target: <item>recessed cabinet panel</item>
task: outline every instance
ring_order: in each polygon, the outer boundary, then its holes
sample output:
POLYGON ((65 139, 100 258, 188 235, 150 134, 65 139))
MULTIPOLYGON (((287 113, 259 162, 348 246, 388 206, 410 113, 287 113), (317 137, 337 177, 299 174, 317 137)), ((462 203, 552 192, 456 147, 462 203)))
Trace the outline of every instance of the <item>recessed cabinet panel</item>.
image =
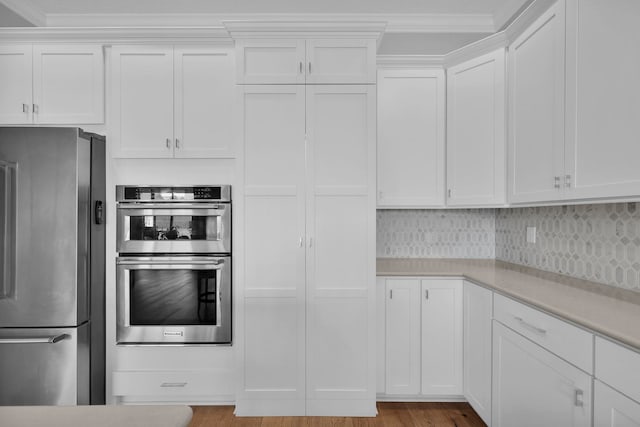
POLYGON ((327 40, 308 40, 307 45, 307 83, 375 83, 375 41, 327 40))
POLYGON ((144 46, 140 48, 124 46, 117 46, 112 49, 113 80, 112 95, 112 105, 118 107, 113 109, 111 141, 118 157, 173 157, 173 48, 144 46))
POLYGON ((175 48, 175 139, 176 157, 233 157, 235 80, 234 75, 235 60, 232 49, 223 50, 219 49, 215 50, 175 48))
POLYGON ((597 380, 594 380, 594 426, 601 427, 640 427, 640 403, 632 400, 597 380))
POLYGON ((33 116, 35 123, 44 124, 76 123, 80 124, 91 123, 102 123, 104 119, 104 96, 103 55, 102 46, 51 45, 35 45, 33 51, 34 56, 33 71, 33 103, 37 106, 33 116))
POLYGON ((13 46, 9 45, 1 45, 0 51, 0 124, 20 124, 31 123, 32 101, 32 45, 26 45, 13 46))
POLYGON ((280 84, 287 83, 292 84, 305 82, 305 40, 269 40, 255 41, 238 41, 238 52, 237 82, 241 84, 280 84))
POLYGON ((417 70, 381 69, 378 75, 378 139, 377 152, 378 208, 411 208, 444 206, 445 154, 445 97, 444 74, 443 70, 417 70))
POLYGON ((561 0, 546 12, 529 28, 509 46, 509 64, 510 118, 509 201, 514 203, 559 199, 563 176, 564 125, 564 4, 561 0))

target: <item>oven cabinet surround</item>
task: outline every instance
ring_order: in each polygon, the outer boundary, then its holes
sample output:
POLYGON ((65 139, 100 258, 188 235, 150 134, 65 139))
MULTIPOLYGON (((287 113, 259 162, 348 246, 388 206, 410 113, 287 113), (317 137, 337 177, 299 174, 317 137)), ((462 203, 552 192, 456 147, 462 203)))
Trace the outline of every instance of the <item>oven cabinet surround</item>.
POLYGON ((110 131, 110 144, 114 147, 112 156, 120 158, 221 158, 234 157, 235 52, 232 46, 207 47, 203 46, 119 45, 111 48, 110 131))
POLYGON ((239 40, 237 44, 238 58, 236 72, 238 84, 376 84, 375 70, 376 50, 376 42, 372 40, 310 39, 261 39, 259 40, 239 40))
POLYGON ((409 68, 388 66, 378 70, 378 91, 377 122, 378 127, 377 200, 377 208, 418 208, 443 207, 445 202, 445 76, 443 69, 433 68, 409 68))
POLYGON ((627 426, 640 426, 640 391, 638 387, 640 383, 640 354, 634 351, 600 337, 596 337, 595 344, 595 369, 594 394, 594 426, 618 427, 627 426))
POLYGON ((236 321, 238 369, 237 415, 330 415, 375 416, 375 401, 375 85, 240 85, 239 90, 242 122, 241 147, 238 166, 240 175, 234 202, 238 227, 234 228, 236 321))
POLYGON ((16 44, 0 44, 0 120, 0 124, 99 124, 104 122, 104 57, 102 45, 81 44, 16 44))
POLYGON ((447 68, 447 139, 446 143, 447 175, 447 206, 495 206, 504 205, 506 201, 506 133, 505 110, 506 106, 505 49, 501 48, 454 66, 447 68))
POLYGON ((615 0, 605 3, 595 0, 559 0, 509 46, 509 115, 510 119, 509 152, 509 202, 514 203, 634 197, 640 196, 640 171, 632 160, 640 157, 640 145, 636 142, 640 130, 640 106, 637 101, 640 96, 640 84, 636 77, 640 71, 640 52, 626 48, 640 43, 640 28, 636 24, 640 16, 640 3, 628 0, 615 0))
POLYGON ((384 319, 383 336, 378 338, 385 346, 378 348, 378 375, 383 381, 378 387, 379 398, 387 400, 420 399, 461 400, 463 392, 463 317, 462 313, 463 297, 463 281, 459 279, 388 278, 378 278, 377 287, 384 290, 383 300, 384 307, 379 306, 378 317, 384 319))
POLYGON ((491 426, 492 394, 492 382, 491 378, 492 362, 492 328, 493 306, 493 292, 487 289, 465 280, 463 287, 463 361, 464 395, 469 403, 487 425, 491 426))

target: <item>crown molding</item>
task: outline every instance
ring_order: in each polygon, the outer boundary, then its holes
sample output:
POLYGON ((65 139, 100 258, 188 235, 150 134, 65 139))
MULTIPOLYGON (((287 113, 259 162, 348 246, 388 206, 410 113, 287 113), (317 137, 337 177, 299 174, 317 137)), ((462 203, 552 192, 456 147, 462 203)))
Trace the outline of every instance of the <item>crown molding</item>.
POLYGON ((47 25, 47 18, 46 14, 36 7, 30 2, 22 0, 0 0, 0 2, 17 14, 37 27, 41 27, 47 25))
POLYGON ((528 27, 539 17, 554 4, 555 4, 557 0, 534 0, 529 6, 506 27, 504 31, 509 41, 513 41, 528 27))
POLYGON ((233 43, 225 29, 212 27, 196 27, 124 28, 120 27, 100 28, 58 28, 40 27, 38 28, 0 28, 0 42, 35 42, 44 43, 59 42, 115 44, 152 42, 175 43, 211 43, 224 45, 233 43))
POLYGON ((462 47, 446 54, 445 57, 444 63, 447 68, 491 52, 501 48, 506 48, 509 43, 506 32, 502 31, 503 32, 496 33, 477 41, 462 47))
POLYGON ((377 68, 414 68, 418 67, 429 68, 443 68, 445 59, 445 55, 377 55, 377 68))
POLYGON ((321 21, 316 20, 308 21, 264 21, 238 20, 236 21, 224 21, 223 24, 233 39, 240 39, 261 37, 280 38, 319 37, 343 38, 354 37, 380 40, 385 31, 386 22, 348 21, 343 20, 321 21))

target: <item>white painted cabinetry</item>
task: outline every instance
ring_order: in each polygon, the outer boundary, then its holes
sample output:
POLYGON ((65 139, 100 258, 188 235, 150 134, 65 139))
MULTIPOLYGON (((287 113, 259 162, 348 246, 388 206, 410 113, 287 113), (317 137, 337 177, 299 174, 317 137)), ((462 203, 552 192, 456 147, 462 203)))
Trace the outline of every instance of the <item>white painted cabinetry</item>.
POLYGON ((238 52, 237 83, 245 84, 375 84, 375 58, 376 46, 374 40, 311 39, 307 40, 295 39, 270 39, 252 40, 239 40, 237 44, 238 52))
POLYGON ((368 85, 323 86, 283 85, 245 85, 242 89, 241 113, 243 117, 242 187, 237 207, 243 214, 238 232, 239 254, 236 295, 240 300, 238 317, 240 368, 240 385, 236 408, 239 415, 340 415, 373 415, 375 411, 375 279, 375 205, 374 192, 375 158, 375 87, 368 85))
POLYGON ((183 47, 163 46, 113 46, 111 56, 111 78, 110 141, 113 157, 134 158, 193 157, 198 158, 233 157, 235 84, 234 79, 234 52, 232 48, 183 47))
POLYGON ((508 181, 509 201, 513 203, 558 200, 565 185, 564 174, 564 145, 565 17, 565 7, 564 0, 559 0, 543 14, 509 46, 509 144, 508 181))
POLYGON ((445 398, 459 398, 462 394, 462 281, 456 279, 386 278, 385 313, 379 313, 385 316, 385 395, 390 396, 445 398))
POLYGON ((378 72, 378 161, 377 204, 378 208, 420 208, 444 206, 445 172, 445 78, 443 69, 421 69, 381 68, 378 72))
POLYGON ((0 124, 96 124, 104 122, 104 65, 102 45, 36 45, 25 44, 21 45, 0 45, 0 124))
POLYGON ((601 427, 640 427, 640 403, 633 400, 603 383, 598 380, 594 380, 594 426, 601 427))
POLYGON ((493 292, 487 289, 465 281, 463 292, 463 347, 464 351, 463 362, 463 373, 464 395, 469 403, 487 425, 491 425, 491 400, 492 385, 491 380, 492 358, 492 327, 493 305, 493 292))
POLYGON ((505 52, 503 48, 454 66, 447 69, 447 206, 488 206, 503 205, 505 201, 506 150, 505 141, 506 126, 505 119, 506 96, 505 91, 505 52))

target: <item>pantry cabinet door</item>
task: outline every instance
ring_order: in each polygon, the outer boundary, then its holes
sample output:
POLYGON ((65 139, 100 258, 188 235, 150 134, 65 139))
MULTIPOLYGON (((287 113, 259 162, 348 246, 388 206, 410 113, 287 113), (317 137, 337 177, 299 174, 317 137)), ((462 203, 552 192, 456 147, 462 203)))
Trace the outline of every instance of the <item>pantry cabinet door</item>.
POLYGON ((444 205, 445 181, 445 95, 444 72, 440 70, 428 70, 381 69, 378 73, 378 94, 377 127, 378 131, 377 158, 377 208, 412 208, 439 207, 444 205))
POLYGON ((32 119, 32 45, 0 45, 0 124, 24 124, 31 123, 32 119))
POLYGON ((441 395, 454 396, 463 394, 462 384, 463 360, 463 332, 462 323, 463 319, 462 306, 463 300, 461 280, 445 280, 431 279, 422 281, 421 293, 420 297, 422 301, 421 324, 422 343, 421 378, 421 390, 423 395, 441 395))
POLYGON ((509 121, 509 143, 508 176, 509 202, 514 203, 559 200, 562 196, 561 188, 564 169, 564 111, 565 47, 564 0, 559 0, 509 46, 509 121))
POLYGON ((594 0, 567 0, 567 101, 566 153, 565 160, 566 174, 564 183, 570 190, 570 198, 623 197, 640 197, 640 168, 637 163, 640 158, 640 119, 640 81, 640 51, 634 47, 640 45, 640 2, 633 0, 613 0, 605 2, 594 0))
POLYGON ((109 143, 112 147, 113 157, 152 158, 173 157, 174 145, 173 118, 174 93, 173 84, 173 47, 153 46, 113 46, 111 59, 112 75, 110 110, 111 124, 109 128, 109 143))
POLYGON ((505 53, 503 48, 447 69, 447 188, 447 206, 491 206, 505 204, 506 181, 505 110, 505 53))
POLYGON ((317 40, 307 40, 306 45, 306 83, 319 84, 374 84, 376 76, 376 45, 374 40, 342 40, 321 39, 317 40))
POLYGON ((421 300, 420 295, 421 287, 419 279, 386 279, 386 292, 384 296, 386 311, 385 333, 386 347, 386 362, 385 367, 386 387, 384 391, 386 395, 416 395, 420 394, 421 344, 421 333, 420 326, 421 300))
POLYGON ((33 85, 34 123, 43 124, 95 124, 104 122, 104 62, 102 45, 35 45, 33 49, 33 85))
POLYGON ((233 48, 186 48, 176 47, 174 59, 175 91, 174 117, 175 123, 175 157, 198 158, 234 157, 234 152, 235 100, 236 96, 235 79, 235 57, 233 48))

